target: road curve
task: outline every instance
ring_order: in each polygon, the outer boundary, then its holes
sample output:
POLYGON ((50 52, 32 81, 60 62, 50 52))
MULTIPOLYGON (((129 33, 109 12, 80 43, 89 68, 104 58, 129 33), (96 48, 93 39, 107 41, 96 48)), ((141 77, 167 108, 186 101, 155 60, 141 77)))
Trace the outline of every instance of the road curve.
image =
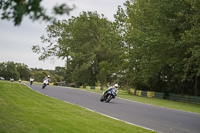
POLYGON ((130 123, 161 132, 166 133, 200 133, 200 114, 193 113, 182 111, 156 106, 140 103, 119 98, 115 98, 108 103, 100 102, 100 98, 101 94, 86 91, 77 89, 73 89, 65 87, 48 86, 43 90, 41 85, 33 85, 31 86, 27 85, 32 89, 43 94, 74 104, 84 107, 103 114, 122 120, 130 123))

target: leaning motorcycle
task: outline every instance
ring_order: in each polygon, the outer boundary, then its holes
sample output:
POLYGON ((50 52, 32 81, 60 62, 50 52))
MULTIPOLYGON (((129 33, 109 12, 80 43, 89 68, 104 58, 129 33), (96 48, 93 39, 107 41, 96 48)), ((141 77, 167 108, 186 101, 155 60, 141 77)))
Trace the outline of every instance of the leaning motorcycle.
POLYGON ((30 83, 31 86, 33 84, 33 80, 31 80, 30 83))
POLYGON ((111 99, 115 98, 116 94, 116 90, 112 89, 110 89, 104 93, 103 94, 100 99, 101 103, 102 102, 104 101, 108 103, 111 99))
POLYGON ((49 86, 49 82, 48 79, 45 79, 43 82, 43 84, 42 89, 44 89, 48 84, 49 86))

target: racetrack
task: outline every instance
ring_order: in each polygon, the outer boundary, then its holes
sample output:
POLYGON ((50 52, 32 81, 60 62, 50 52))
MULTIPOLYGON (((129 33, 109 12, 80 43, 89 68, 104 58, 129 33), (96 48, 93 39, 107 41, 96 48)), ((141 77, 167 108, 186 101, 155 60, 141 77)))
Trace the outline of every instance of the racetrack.
POLYGON ((182 111, 156 106, 140 103, 119 98, 112 99, 110 103, 100 102, 101 94, 86 91, 77 89, 73 89, 65 87, 48 86, 43 90, 41 85, 33 85, 29 87, 36 91, 49 96, 74 104, 78 105, 105 115, 119 119, 130 123, 161 132, 166 133, 200 133, 200 114, 198 114, 182 111))

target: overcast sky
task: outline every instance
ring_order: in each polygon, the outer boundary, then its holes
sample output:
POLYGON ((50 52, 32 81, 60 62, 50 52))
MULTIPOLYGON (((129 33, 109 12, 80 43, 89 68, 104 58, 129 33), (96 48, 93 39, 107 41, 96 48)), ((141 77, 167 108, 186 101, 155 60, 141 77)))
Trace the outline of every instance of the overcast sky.
MULTIPOLYGON (((41 46, 45 44, 42 44, 40 38, 42 35, 46 35, 46 33, 45 29, 48 24, 49 23, 41 22, 33 22, 30 20, 26 18, 24 18, 20 26, 15 27, 13 23, 6 20, 0 20, 0 63, 4 62, 13 61, 16 63, 22 63, 26 64, 30 68, 37 68, 50 69, 54 70, 56 65, 57 66, 62 66, 62 68, 65 64, 65 61, 60 59, 55 58, 52 62, 52 60, 39 61, 38 59, 39 55, 32 52, 31 47, 34 45, 39 45, 41 46)), ((70 16, 62 16, 63 19, 69 19, 71 15, 72 16, 79 16, 79 14, 83 11, 97 11, 98 14, 105 14, 103 15, 109 19, 107 20, 113 21, 114 19, 113 15, 116 14, 117 9, 119 5, 123 6, 123 3, 127 0, 43 0, 42 5, 46 8, 50 9, 56 4, 61 3, 65 3, 69 5, 70 6, 74 5, 77 7, 71 13, 70 11, 70 16)), ((48 10, 49 12, 52 10, 48 10)))

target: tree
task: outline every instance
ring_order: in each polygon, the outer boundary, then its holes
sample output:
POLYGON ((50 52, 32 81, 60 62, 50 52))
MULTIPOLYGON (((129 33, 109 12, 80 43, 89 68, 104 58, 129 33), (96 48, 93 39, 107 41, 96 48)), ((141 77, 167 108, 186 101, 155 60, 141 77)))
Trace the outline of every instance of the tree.
POLYGON ((15 26, 19 26, 24 16, 29 16, 30 19, 34 21, 41 19, 41 20, 48 21, 54 21, 57 19, 53 16, 56 15, 60 15, 67 14, 69 15, 69 12, 76 7, 70 8, 68 5, 64 4, 58 5, 53 7, 53 13, 54 15, 47 15, 46 10, 45 8, 44 8, 40 5, 42 1, 43 0, 0 0, 0 10, 2 11, 1 16, 2 14, 1 19, 4 20, 12 20, 15 26))
POLYGON ((9 62, 5 63, 1 63, 3 64, 0 66, 4 66, 2 68, 4 69, 1 69, 1 73, 4 78, 5 76, 5 80, 6 78, 7 80, 11 78, 14 78, 15 80, 19 78, 19 73, 16 68, 15 65, 15 63, 13 62, 9 62))
POLYGON ((21 78, 23 80, 29 80, 31 74, 29 69, 27 65, 19 63, 15 63, 15 66, 19 74, 19 78, 21 78))
POLYGON ((182 49, 185 48, 185 52, 184 53, 185 55, 183 60, 184 64, 184 72, 183 81, 189 83, 187 82, 191 82, 193 83, 193 87, 190 89, 194 91, 194 95, 200 95, 200 63, 199 65, 200 59, 200 1, 195 0, 193 1, 186 1, 188 5, 190 8, 189 9, 187 8, 178 14, 181 16, 184 16, 188 25, 187 25, 189 28, 185 30, 185 32, 180 35, 182 35, 181 42, 182 49))
POLYGON ((56 56, 60 58, 67 58, 66 67, 66 77, 69 82, 74 82, 78 84, 83 84, 94 85, 98 80, 105 85, 109 81, 111 81, 111 77, 113 73, 117 73, 119 68, 119 57, 121 50, 120 51, 121 46, 121 42, 119 39, 118 33, 115 27, 112 22, 108 21, 103 15, 101 16, 96 13, 98 12, 83 12, 79 17, 73 17, 67 21, 59 21, 47 27, 48 38, 42 37, 43 43, 47 42, 50 44, 46 48, 42 48, 42 49, 38 46, 33 46, 33 52, 40 53, 41 55, 39 59, 42 60, 47 58, 51 56, 56 56))
POLYGON ((131 0, 124 3, 126 9, 119 8, 116 17, 116 21, 123 27, 120 29, 125 29, 123 37, 125 42, 126 52, 124 56, 126 60, 124 63, 126 75, 130 84, 134 85, 138 88, 143 89, 170 92, 190 94, 198 95, 199 82, 198 84, 199 76, 199 66, 197 62, 199 61, 199 40, 197 39, 199 34, 199 1, 195 0, 194 1, 182 0, 165 1, 149 0, 137 0, 131 1, 131 0), (120 24, 122 21, 126 24, 120 24), (126 18, 124 20, 119 18, 126 18))
POLYGON ((55 74, 60 76, 64 76, 65 72, 65 67, 61 67, 57 66, 55 68, 55 74))
POLYGON ((5 79, 9 78, 7 76, 7 64, 3 62, 4 63, 0 63, 0 76, 5 78, 5 79))

